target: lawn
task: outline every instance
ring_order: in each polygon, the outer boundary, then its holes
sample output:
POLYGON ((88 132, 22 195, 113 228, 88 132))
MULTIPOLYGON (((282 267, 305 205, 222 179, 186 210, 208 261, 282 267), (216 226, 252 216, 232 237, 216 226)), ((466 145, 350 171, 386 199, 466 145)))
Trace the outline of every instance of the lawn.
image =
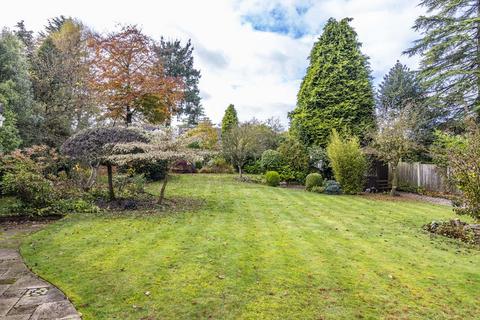
MULTIPOLYGON (((480 252, 451 240, 432 238, 421 229, 422 225, 435 219, 453 218, 450 208, 415 202, 377 200, 360 196, 331 196, 237 182, 230 176, 200 175, 184 175, 173 180, 167 190, 167 197, 193 197, 206 200, 204 205, 197 209, 160 215, 135 215, 131 214, 70 216, 29 237, 22 246, 22 253, 33 270, 65 291, 86 319, 386 319, 475 319, 480 312, 480 252)), ((152 185, 151 190, 157 190, 159 185, 152 185)))

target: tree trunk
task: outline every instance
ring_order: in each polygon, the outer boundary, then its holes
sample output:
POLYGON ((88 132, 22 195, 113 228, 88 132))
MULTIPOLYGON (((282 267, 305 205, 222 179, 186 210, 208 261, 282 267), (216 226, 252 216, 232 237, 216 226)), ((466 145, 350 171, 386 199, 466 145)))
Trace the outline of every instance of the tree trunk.
MULTIPOLYGON (((476 36, 476 70, 475 70, 477 85, 477 95, 475 108, 477 118, 476 121, 479 122, 480 116, 480 22, 479 20, 476 24, 477 29, 476 36)), ((477 10, 477 14, 476 18, 479 19, 480 17, 480 0, 476 1, 477 10)))
POLYGON ((165 192, 166 187, 168 180, 168 172, 166 172, 164 180, 161 188, 160 195, 158 200, 158 204, 161 205, 163 203, 165 192))
POLYGON ((243 175, 242 168, 239 164, 238 168, 239 170, 239 175, 241 179, 243 175))
POLYGON ((398 180, 398 163, 396 164, 392 164, 392 171, 393 175, 392 182, 392 186, 390 194, 392 196, 397 196, 398 180))
POLYGON ((130 107, 127 106, 126 111, 126 116, 125 120, 127 128, 132 122, 133 114, 133 113, 130 108, 130 107))
POLYGON ((90 190, 94 184, 95 184, 98 172, 98 164, 93 164, 95 165, 90 164, 91 172, 90 176, 87 181, 85 188, 84 187, 85 191, 86 191, 90 190))
POLYGON ((111 164, 107 164, 108 181, 109 189, 109 195, 110 201, 113 201, 115 199, 115 195, 113 185, 113 177, 112 166, 111 164))

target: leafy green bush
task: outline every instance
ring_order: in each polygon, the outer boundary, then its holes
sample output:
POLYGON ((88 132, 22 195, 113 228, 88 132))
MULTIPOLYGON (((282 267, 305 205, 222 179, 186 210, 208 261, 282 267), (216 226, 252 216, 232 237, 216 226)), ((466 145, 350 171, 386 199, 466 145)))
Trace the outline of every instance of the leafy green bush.
POLYGON ((15 195, 24 204, 31 207, 41 208, 49 206, 54 201, 54 191, 53 184, 41 175, 24 170, 19 170, 14 173, 9 172, 4 175, 2 181, 2 188, 5 193, 15 195))
POLYGON ((279 185, 281 180, 280 175, 278 172, 274 171, 268 171, 267 173, 266 171, 265 177, 267 185, 275 187, 279 185))
MULTIPOLYGON (((299 172, 303 174, 303 180, 308 173, 309 169, 309 155, 306 148, 297 140, 293 138, 289 137, 279 145, 278 151, 284 162, 294 174, 295 176, 299 176, 299 172)), ((297 180, 299 182, 303 181, 297 180)))
POLYGON ((260 160, 256 160, 256 161, 252 159, 252 161, 248 162, 244 167, 243 169, 244 173, 251 174, 258 174, 262 173, 262 169, 260 160))
POLYGON ((332 195, 337 195, 341 194, 342 191, 339 183, 333 180, 327 180, 324 185, 324 193, 332 195))
POLYGON ((306 173, 302 171, 296 171, 292 169, 289 165, 285 165, 281 167, 280 172, 281 180, 286 182, 289 183, 295 183, 295 182, 304 184, 306 173))
POLYGON ((340 184, 343 190, 347 194, 355 194, 361 192, 364 186, 365 173, 367 169, 367 160, 361 149, 359 141, 357 137, 341 138, 339 134, 334 130, 331 136, 330 141, 327 147, 327 152, 335 178, 340 184))
POLYGON ((260 161, 261 167, 264 172, 269 171, 279 171, 281 168, 283 164, 283 160, 281 155, 279 151, 273 150, 267 150, 263 152, 263 153, 260 161))
POLYGON ((312 173, 308 175, 307 176, 305 180, 305 186, 307 191, 312 191, 310 190, 314 187, 318 187, 322 186, 324 181, 323 180, 322 176, 318 173, 312 173))

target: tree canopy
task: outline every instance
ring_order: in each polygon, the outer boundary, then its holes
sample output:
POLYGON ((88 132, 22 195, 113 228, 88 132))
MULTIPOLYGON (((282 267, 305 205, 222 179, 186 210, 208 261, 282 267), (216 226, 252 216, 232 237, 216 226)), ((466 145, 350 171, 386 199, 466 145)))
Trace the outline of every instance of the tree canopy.
POLYGON ((454 119, 473 112, 480 115, 480 5, 479 1, 463 0, 422 0, 419 4, 426 9, 427 14, 419 17, 414 24, 414 30, 421 32, 423 37, 414 42, 414 46, 405 52, 412 56, 417 54, 421 56, 421 65, 420 76, 430 95, 431 100, 440 108, 445 108, 449 114, 449 118, 454 119))
POLYGON ((164 69, 165 75, 169 77, 181 79, 183 86, 183 94, 182 98, 179 102, 178 111, 178 116, 182 115, 186 117, 186 121, 188 125, 195 125, 199 123, 201 116, 205 113, 201 104, 201 99, 198 86, 201 75, 199 70, 194 68, 193 47, 190 39, 185 45, 181 44, 180 40, 168 41, 162 37, 159 43, 154 46, 154 50, 157 56, 160 60, 164 69))
POLYGON ((225 113, 222 119, 222 136, 224 135, 234 127, 238 126, 238 118, 236 110, 233 104, 230 104, 225 111, 225 113))
POLYGON ((339 21, 331 18, 327 23, 320 38, 314 45, 309 57, 310 63, 300 88, 297 98, 297 105, 294 111, 289 114, 293 134, 307 146, 316 145, 325 147, 332 129, 346 130, 362 139, 366 138, 366 134, 374 125, 374 97, 371 80, 368 58, 360 51, 361 45, 353 28, 349 25, 350 19, 343 19, 339 21))

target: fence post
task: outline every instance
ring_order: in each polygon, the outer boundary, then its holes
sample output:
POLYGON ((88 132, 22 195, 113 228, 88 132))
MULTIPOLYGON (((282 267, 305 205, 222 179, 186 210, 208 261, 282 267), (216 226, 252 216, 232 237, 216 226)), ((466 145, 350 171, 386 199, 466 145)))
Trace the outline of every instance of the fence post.
POLYGON ((420 187, 421 185, 420 168, 420 164, 421 166, 420 162, 415 163, 417 164, 417 187, 420 187))

